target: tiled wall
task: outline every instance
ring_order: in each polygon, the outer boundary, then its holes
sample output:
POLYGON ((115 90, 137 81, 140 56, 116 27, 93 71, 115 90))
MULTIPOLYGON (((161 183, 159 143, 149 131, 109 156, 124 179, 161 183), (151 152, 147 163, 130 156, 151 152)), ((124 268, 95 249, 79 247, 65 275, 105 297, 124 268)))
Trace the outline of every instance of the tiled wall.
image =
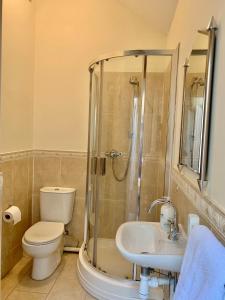
MULTIPOLYGON (((156 220, 159 214, 157 208, 153 211, 151 215, 147 214, 147 208, 153 200, 163 195, 164 187, 164 178, 168 113, 169 85, 167 84, 169 72, 147 72, 146 88, 146 97, 144 123, 144 135, 142 185, 141 202, 141 220, 156 220)), ((138 96, 138 110, 137 133, 140 132, 141 104, 141 73, 136 72, 104 72, 102 112, 100 121, 101 127, 101 151, 102 155, 114 149, 123 153, 123 157, 116 159, 115 164, 116 173, 120 178, 124 173, 128 159, 129 149, 132 142, 130 137, 132 120, 134 91, 137 98, 138 96), (129 83, 131 77, 136 77, 139 82, 139 87, 129 83)), ((138 169, 139 137, 138 133, 135 140, 137 151, 132 157, 128 174, 125 180, 119 182, 114 178, 112 170, 112 161, 107 158, 106 175, 101 178, 99 209, 99 237, 110 238, 114 238, 117 230, 121 223, 125 222, 128 216, 135 215, 136 211, 135 204, 136 204, 137 192, 134 187, 137 183, 138 169), (135 166, 131 174, 132 164, 135 166), (136 179, 130 182, 132 176, 136 179)), ((95 90, 98 85, 98 73, 95 77, 96 83, 95 90)), ((94 93, 98 94, 97 89, 94 93)))
POLYGON ((22 255, 21 239, 24 233, 31 225, 32 206, 32 188, 33 160, 30 152, 19 152, 21 153, 6 155, 1 155, 0 159, 0 169, 3 174, 3 186, 2 209, 5 210, 11 205, 15 205, 20 208, 22 215, 22 221, 14 226, 8 223, 2 222, 2 262, 1 267, 2 277, 15 265, 22 255))
MULTIPOLYGON (((12 204, 19 206, 22 212, 22 222, 15 226, 3 223, 3 269, 3 277, 18 260, 22 254, 21 240, 25 231, 31 224, 40 220, 40 188, 44 186, 51 186, 74 187, 77 191, 72 221, 67 227, 69 234, 74 242, 83 240, 85 194, 86 182, 86 152, 81 152, 35 150, 31 152, 20 152, 2 156, 1 167, 4 179, 3 204, 3 210, 12 204)), ((141 220, 157 220, 159 212, 157 207, 151 215, 147 215, 147 208, 153 200, 163 195, 166 145, 166 131, 168 104, 168 95, 162 87, 166 76, 162 73, 152 73, 147 76, 147 85, 155 88, 147 89, 145 125, 144 152, 141 203, 141 220)), ((116 149, 125 153, 125 158, 119 160, 116 164, 117 172, 121 175, 124 171, 127 161, 127 154, 129 146, 128 132, 130 128, 130 119, 133 91, 129 81, 131 74, 116 74, 110 73, 105 78, 105 93, 102 124, 103 131, 102 148, 103 152, 116 149)), ((126 215, 127 209, 132 205, 129 201, 130 193, 128 181, 129 177, 120 183, 116 181, 112 173, 112 161, 107 159, 106 175, 101 178, 101 189, 99 219, 99 237, 114 238, 119 225, 127 220, 126 215)))
MULTIPOLYGON (((43 151, 34 151, 33 153, 29 152, 22 152, 11 155, 5 155, 1 156, 0 169, 3 173, 4 180, 3 191, 3 209, 7 209, 11 204, 16 205, 21 209, 23 221, 14 226, 2 222, 2 277, 15 265, 22 255, 21 239, 24 233, 31 224, 39 220, 39 189, 43 186, 54 186, 75 187, 77 191, 73 218, 71 223, 68 227, 69 233, 73 236, 74 240, 83 240, 83 234, 84 209, 85 195, 86 165, 86 153, 43 151), (32 181, 33 183, 33 193, 32 190, 32 181)), ((185 177, 176 171, 173 171, 172 198, 179 212, 179 220, 187 231, 187 219, 188 213, 196 213, 200 215, 201 223, 207 225, 224 243, 225 239, 225 215, 205 197, 200 194, 197 189, 190 184, 185 177)), ((113 238, 120 223, 124 222, 124 216, 125 210, 124 201, 120 201, 119 198, 124 196, 124 185, 115 181, 111 181, 110 185, 106 184, 105 195, 102 199, 100 216, 101 222, 101 235, 113 238)), ((141 220, 152 220, 146 212, 146 208, 151 200, 155 199, 162 192, 161 187, 156 183, 163 180, 164 171, 164 162, 151 158, 144 159, 143 175, 146 180, 142 187, 141 220), (163 168, 159 168, 161 163, 163 164, 163 168)), ((108 180, 112 180, 112 176, 110 163, 108 163, 108 170, 109 176, 108 180)), ((153 214, 152 221, 156 218, 156 214, 153 214)))
POLYGON ((85 194, 86 178, 86 153, 71 152, 41 151, 34 151, 34 172, 33 195, 33 222, 37 222, 40 218, 39 214, 40 202, 39 192, 41 187, 46 186, 75 187, 76 193, 75 203, 72 221, 68 226, 69 234, 73 236, 75 240, 83 241, 84 213, 85 194))
POLYGON ((200 193, 197 187, 194 186, 192 182, 189 181, 185 175, 176 170, 173 170, 172 177, 172 198, 174 203, 178 210, 179 221, 183 226, 186 232, 187 230, 188 213, 197 213, 200 217, 200 223, 205 225, 211 229, 221 241, 225 244, 225 215, 204 193, 200 193))
MULTIPOLYGON (((116 181, 112 172, 112 163, 108 159, 106 167, 106 175, 101 178, 99 209, 99 237, 106 238, 115 238, 118 227, 127 220, 127 204, 129 211, 132 211, 132 202, 135 203, 137 195, 135 191, 135 201, 130 200, 132 196, 129 189, 129 174, 127 179, 121 182, 116 181)), ((150 216, 147 212, 147 208, 153 200, 163 195, 164 169, 164 161, 160 161, 158 158, 150 157, 145 157, 143 165, 143 178, 142 183, 140 215, 141 220, 148 220, 153 221, 157 219, 158 213, 157 209, 154 210, 150 216)), ((117 172, 121 175, 124 171, 127 159, 119 162, 117 166, 117 172)))
POLYGON ((7 209, 10 205, 15 205, 20 208, 22 215, 22 221, 14 226, 10 224, 2 222, 2 278, 15 265, 22 256, 22 245, 21 243, 24 232, 34 223, 40 220, 39 209, 39 191, 42 186, 50 186, 75 187, 77 191, 72 221, 68 226, 68 230, 73 242, 79 241, 83 241, 84 206, 85 196, 86 168, 86 153, 43 151, 34 151, 30 152, 20 152, 1 156, 0 169, 3 173, 3 210, 7 209))

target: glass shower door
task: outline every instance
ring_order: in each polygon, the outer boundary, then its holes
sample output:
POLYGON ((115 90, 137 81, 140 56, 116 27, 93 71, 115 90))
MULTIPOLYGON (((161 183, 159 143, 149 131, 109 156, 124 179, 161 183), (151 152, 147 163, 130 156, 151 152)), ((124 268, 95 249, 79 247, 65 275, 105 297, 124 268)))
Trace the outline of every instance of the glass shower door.
POLYGON ((101 87, 101 78, 102 74, 100 64, 95 64, 90 70, 90 90, 89 113, 89 126, 88 149, 88 158, 87 173, 86 194, 87 202, 86 200, 85 233, 85 237, 84 237, 89 256, 93 264, 93 251, 95 230, 96 218, 96 200, 98 197, 98 186, 97 182, 98 176, 98 153, 99 121, 100 123, 99 115, 101 87))
POLYGON ((168 173, 169 158, 168 143, 171 139, 170 118, 171 104, 170 100, 171 72, 171 55, 153 55, 126 56, 101 60, 91 66, 90 101, 88 179, 87 184, 87 210, 86 223, 88 236, 85 238, 88 257, 93 266, 105 273, 122 278, 135 278, 132 265, 121 256, 116 247, 115 238, 117 230, 122 223, 135 220, 148 221, 159 221, 157 209, 151 216, 147 213, 147 208, 153 200, 162 196, 167 192, 168 183, 164 178, 169 178, 168 173))
POLYGON ((98 170, 96 178, 96 186, 97 192, 95 204, 96 222, 93 243, 93 262, 95 266, 105 272, 123 277, 131 277, 132 269, 132 265, 123 259, 118 252, 115 243, 115 237, 118 227, 124 222, 138 219, 139 210, 138 203, 138 183, 140 136, 140 128, 142 101, 141 95, 142 83, 142 79, 143 57, 127 57, 111 59, 101 64, 102 72, 100 88, 98 114, 99 119, 98 136, 98 151, 97 155, 98 165, 98 170), (117 257, 123 267, 119 269, 115 270, 113 266, 109 264, 110 258, 117 257))

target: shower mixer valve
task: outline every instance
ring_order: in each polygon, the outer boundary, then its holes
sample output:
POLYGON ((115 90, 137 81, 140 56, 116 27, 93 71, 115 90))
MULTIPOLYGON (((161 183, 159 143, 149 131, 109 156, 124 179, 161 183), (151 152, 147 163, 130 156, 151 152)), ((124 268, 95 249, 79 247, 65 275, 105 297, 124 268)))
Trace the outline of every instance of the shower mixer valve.
POLYGON ((109 152, 105 152, 105 156, 110 158, 113 159, 119 157, 123 156, 122 155, 122 152, 120 152, 116 150, 112 149, 114 150, 112 150, 109 152))

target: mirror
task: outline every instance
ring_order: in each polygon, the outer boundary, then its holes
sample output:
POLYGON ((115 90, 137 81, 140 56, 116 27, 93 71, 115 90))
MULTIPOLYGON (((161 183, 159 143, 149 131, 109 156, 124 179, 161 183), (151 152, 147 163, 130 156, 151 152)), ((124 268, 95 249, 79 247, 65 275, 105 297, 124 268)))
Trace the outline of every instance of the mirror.
POLYGON ((185 66, 186 70, 184 86, 183 113, 183 127, 182 136, 181 163, 191 169, 195 172, 200 173, 200 161, 201 137, 203 121, 203 112, 205 89, 205 81, 206 61, 208 42, 208 36, 198 33, 194 46, 189 59, 185 66))
POLYGON ((207 181, 206 179, 207 171, 208 143, 209 129, 210 111, 212 91, 212 80, 215 43, 215 27, 212 19, 207 30, 198 31, 190 56, 186 61, 184 65, 184 80, 183 97, 182 120, 180 144, 179 166, 185 166, 199 175, 198 183, 201 191, 207 181))

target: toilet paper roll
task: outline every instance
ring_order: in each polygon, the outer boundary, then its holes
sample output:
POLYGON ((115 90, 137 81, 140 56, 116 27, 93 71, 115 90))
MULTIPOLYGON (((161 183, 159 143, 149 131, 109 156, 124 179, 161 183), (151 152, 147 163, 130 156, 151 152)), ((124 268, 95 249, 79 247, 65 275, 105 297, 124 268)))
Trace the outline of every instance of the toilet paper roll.
POLYGON ((21 213, 20 209, 16 206, 11 206, 11 207, 3 212, 3 220, 7 223, 12 223, 14 225, 21 221, 21 213))

